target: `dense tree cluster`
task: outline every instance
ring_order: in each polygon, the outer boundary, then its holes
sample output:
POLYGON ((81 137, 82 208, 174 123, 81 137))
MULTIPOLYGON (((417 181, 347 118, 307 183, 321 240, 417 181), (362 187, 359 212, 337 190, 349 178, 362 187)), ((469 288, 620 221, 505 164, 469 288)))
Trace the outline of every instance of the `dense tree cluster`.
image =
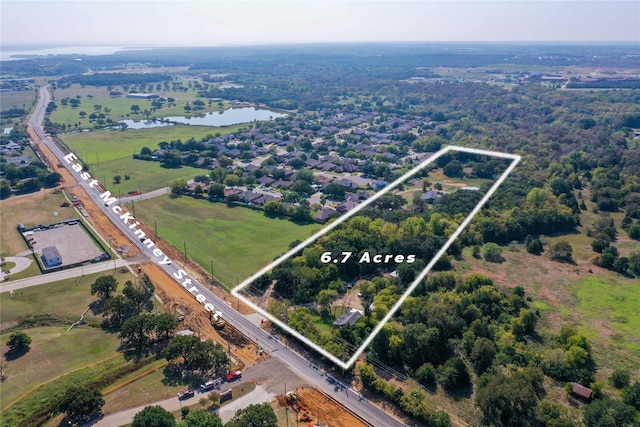
POLYGON ((166 74, 156 73, 96 73, 92 74, 78 74, 63 77, 57 81, 60 85, 77 83, 83 85, 98 86, 133 85, 147 84, 168 81, 172 80, 170 76, 166 74))

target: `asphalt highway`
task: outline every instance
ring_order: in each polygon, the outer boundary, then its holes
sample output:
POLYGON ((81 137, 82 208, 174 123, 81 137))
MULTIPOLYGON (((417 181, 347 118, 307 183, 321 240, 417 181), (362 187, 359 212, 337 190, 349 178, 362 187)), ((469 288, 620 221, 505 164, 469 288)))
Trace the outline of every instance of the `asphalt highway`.
MULTIPOLYGON (((274 357, 281 359, 286 364, 298 375, 312 385, 332 396, 351 411, 373 426, 379 427, 394 426, 404 426, 403 422, 360 396, 353 389, 334 384, 329 384, 325 375, 313 363, 280 342, 278 338, 273 336, 254 324, 242 314, 233 309, 224 301, 214 295, 207 286, 199 283, 192 278, 190 287, 196 287, 198 293, 202 295, 222 313, 222 317, 230 324, 267 351, 274 357)), ((64 156, 68 154, 63 152, 45 132, 42 128, 46 107, 52 98, 46 87, 42 87, 39 93, 39 100, 34 113, 29 123, 40 139, 69 170, 106 216, 147 256, 153 260, 157 260, 159 256, 153 254, 153 249, 147 247, 135 236, 130 228, 110 206, 105 206, 105 201, 98 196, 102 191, 90 186, 90 180, 79 179, 81 173, 72 169, 70 164, 64 160, 64 156)), ((157 264, 172 278, 178 277, 180 268, 176 263, 163 265, 157 264)), ((176 281, 176 286, 181 286, 180 282, 176 281)))

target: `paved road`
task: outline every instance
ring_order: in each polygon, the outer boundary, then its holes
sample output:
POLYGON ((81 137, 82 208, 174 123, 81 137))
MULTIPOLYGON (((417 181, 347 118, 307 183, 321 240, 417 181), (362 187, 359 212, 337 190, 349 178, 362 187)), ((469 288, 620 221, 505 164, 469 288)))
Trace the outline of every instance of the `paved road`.
POLYGON ((5 257, 3 262, 9 262, 17 264, 12 268, 5 274, 4 270, 0 271, 0 281, 3 281, 6 275, 7 274, 12 275, 24 270, 28 268, 31 264, 33 262, 32 259, 21 256, 16 256, 12 257, 5 257))
MULTIPOLYGON (((200 401, 199 399, 206 396, 208 392, 204 393, 196 391, 196 395, 192 398, 182 401, 175 397, 161 401, 128 409, 117 413, 111 414, 85 424, 83 427, 111 427, 127 425, 131 423, 135 415, 147 406, 154 405, 159 405, 171 412, 179 410, 184 405, 192 405, 200 401)), ((217 411, 224 422, 226 422, 232 418, 237 410, 253 403, 261 403, 271 401, 274 396, 257 385, 254 390, 238 399, 230 402, 224 405, 217 411)))
POLYGON ((14 291, 25 288, 73 278, 95 273, 112 270, 128 266, 129 262, 123 259, 116 259, 100 263, 91 264, 81 267, 49 273, 33 277, 11 281, 0 283, 0 292, 5 292, 14 291))
POLYGON ((202 299, 222 312, 222 317, 230 324, 287 365, 301 378, 333 397, 353 412, 359 415, 373 425, 379 427, 404 425, 401 421, 369 402, 356 395, 354 391, 347 388, 330 385, 320 371, 314 368, 311 362, 289 348, 267 332, 252 323, 251 320, 227 305, 224 301, 213 294, 208 287, 199 283, 170 261, 161 265, 158 261, 163 259, 157 254, 158 248, 150 248, 142 244, 131 227, 134 220, 122 218, 127 211, 123 208, 116 213, 115 206, 105 205, 105 201, 99 196, 102 191, 89 179, 81 179, 80 173, 71 168, 71 164, 64 160, 65 153, 44 132, 41 126, 46 106, 51 98, 46 86, 40 90, 40 97, 33 116, 29 123, 39 137, 51 150, 85 189, 96 204, 111 221, 123 231, 140 250, 161 267, 169 276, 177 279, 176 286, 184 286, 204 304, 202 299), (184 285, 184 278, 189 280, 188 286, 184 285))
POLYGON ((148 199, 160 196, 166 194, 170 193, 170 187, 164 187, 159 189, 151 191, 138 195, 122 197, 119 200, 120 203, 127 203, 131 201, 135 201, 148 199))

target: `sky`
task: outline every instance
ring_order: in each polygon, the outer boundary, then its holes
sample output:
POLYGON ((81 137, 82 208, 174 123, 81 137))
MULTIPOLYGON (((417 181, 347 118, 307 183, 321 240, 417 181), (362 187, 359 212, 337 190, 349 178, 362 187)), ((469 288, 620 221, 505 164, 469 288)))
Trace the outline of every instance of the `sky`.
POLYGON ((606 42, 619 41, 640 43, 640 1, 336 1, 237 1, 86 1, 13 1, 1 0, 0 5, 0 42, 4 45, 26 44, 67 45, 97 44, 207 45, 336 42, 416 41, 533 41, 606 42))

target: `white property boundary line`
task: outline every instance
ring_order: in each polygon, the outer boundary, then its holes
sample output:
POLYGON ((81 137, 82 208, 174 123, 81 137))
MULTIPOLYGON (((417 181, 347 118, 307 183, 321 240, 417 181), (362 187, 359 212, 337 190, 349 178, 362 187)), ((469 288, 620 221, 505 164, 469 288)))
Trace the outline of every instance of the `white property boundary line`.
POLYGON ((402 176, 351 211, 336 220, 287 252, 271 263, 254 274, 232 289, 231 293, 265 317, 333 362, 344 369, 348 369, 357 359, 418 285, 478 212, 521 160, 521 156, 491 151, 454 146, 447 146, 436 153, 402 176), (349 360, 344 362, 326 350, 249 300, 240 293, 242 289, 292 256, 357 213, 380 197, 410 178, 429 164, 449 151, 456 151, 488 156, 510 159, 513 161, 476 206, 437 253, 425 268, 416 278, 349 360))

